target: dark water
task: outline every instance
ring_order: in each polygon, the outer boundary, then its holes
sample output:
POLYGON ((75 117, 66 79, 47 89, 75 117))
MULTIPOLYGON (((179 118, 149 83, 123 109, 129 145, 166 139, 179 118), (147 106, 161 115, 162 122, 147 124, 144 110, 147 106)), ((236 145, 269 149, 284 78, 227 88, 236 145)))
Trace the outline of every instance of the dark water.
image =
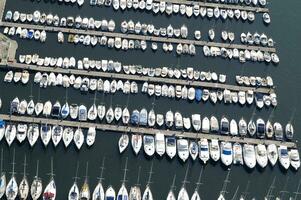
MULTIPOLYGON (((301 74, 298 58, 300 51, 300 42, 298 37, 301 33, 301 29, 299 25, 301 2, 297 0, 283 1, 269 1, 269 6, 272 18, 272 24, 267 27, 262 24, 260 15, 255 15, 258 19, 252 24, 233 21, 223 23, 219 21, 196 18, 189 18, 177 16, 167 17, 163 15, 154 16, 153 14, 133 11, 116 12, 111 8, 91 8, 87 3, 80 9, 76 6, 61 6, 43 1, 39 3, 28 0, 7 0, 6 10, 18 10, 22 12, 32 12, 38 9, 39 11, 56 13, 60 16, 77 15, 98 18, 114 19, 118 28, 120 23, 123 19, 155 24, 159 26, 167 26, 171 24, 176 27, 186 24, 192 34, 195 29, 201 30, 204 36, 210 27, 214 27, 218 33, 223 29, 235 31, 237 39, 241 31, 265 32, 276 41, 277 50, 281 60, 278 66, 253 63, 240 64, 236 61, 230 61, 219 58, 206 58, 201 55, 201 49, 197 48, 198 53, 195 57, 185 56, 178 57, 174 54, 166 54, 160 51, 153 53, 150 49, 145 52, 137 51, 121 51, 111 50, 105 47, 88 47, 65 44, 61 45, 56 42, 56 34, 47 34, 47 42, 42 45, 36 41, 18 40, 19 47, 17 54, 32 54, 37 53, 43 56, 74 56, 78 58, 86 57, 98 59, 112 59, 127 64, 139 64, 152 67, 161 66, 188 67, 192 66, 200 70, 209 70, 227 74, 229 82, 234 83, 234 75, 239 74, 264 76, 269 75, 273 77, 278 97, 278 106, 273 112, 273 120, 284 124, 293 117, 296 135, 296 139, 301 139, 299 132, 301 128, 300 122, 301 112, 299 105, 301 94, 300 84, 301 74)), ((4 170, 8 173, 11 169, 11 163, 14 147, 16 151, 16 167, 18 182, 22 178, 22 164, 25 153, 28 159, 28 176, 31 182, 35 172, 36 160, 40 160, 40 170, 39 174, 43 177, 44 185, 48 182, 51 156, 54 160, 54 169, 57 188, 57 199, 61 200, 66 199, 69 189, 73 182, 72 178, 75 174, 76 162, 80 162, 79 176, 83 179, 79 180, 80 186, 84 179, 86 162, 89 161, 89 169, 88 173, 91 190, 93 190, 99 174, 102 158, 106 157, 104 177, 104 187, 112 185, 118 193, 123 175, 122 171, 127 156, 129 162, 127 180, 126 184, 128 189, 135 183, 139 166, 141 166, 141 179, 140 183, 143 191, 147 182, 149 169, 152 161, 154 166, 151 186, 155 199, 165 199, 174 175, 176 174, 176 194, 180 189, 188 163, 190 167, 188 178, 187 191, 192 195, 202 164, 198 161, 182 164, 177 158, 170 161, 167 157, 147 159, 141 151, 138 157, 135 157, 130 147, 123 155, 119 155, 117 144, 120 134, 109 134, 109 131, 98 134, 94 146, 89 149, 84 145, 80 151, 76 150, 73 144, 67 149, 60 143, 56 149, 51 145, 45 149, 39 139, 34 148, 30 148, 27 142, 20 145, 15 143, 9 149, 3 140, 0 144, 4 151, 4 170)), ((291 170, 283 172, 277 164, 273 169, 269 166, 262 170, 256 168, 251 171, 239 166, 232 166, 231 181, 228 187, 227 199, 231 199, 237 187, 239 186, 239 194, 243 191, 248 181, 250 181, 249 197, 254 197, 262 199, 274 177, 277 177, 275 194, 279 194, 289 176, 288 189, 291 194, 295 191, 300 177, 300 172, 296 173, 291 170)), ((237 105, 231 105, 203 103, 189 103, 183 100, 171 100, 159 97, 155 102, 155 110, 164 113, 170 109, 179 111, 186 116, 196 112, 209 116, 215 115, 219 118, 223 115, 239 120, 242 116, 247 119, 251 117, 254 112, 256 116, 267 119, 273 109, 256 110, 254 106, 248 107, 241 107, 237 105)), ((30 84, 26 86, 0 83, 0 95, 3 101, 3 107, 0 113, 7 113, 9 101, 16 97, 29 99, 31 93, 35 101, 39 98, 44 101, 49 99, 53 101, 58 100, 65 101, 66 90, 62 88, 49 88, 41 90, 35 85, 30 84)), ((227 172, 219 162, 215 164, 211 163, 206 164, 202 179, 203 185, 199 188, 202 199, 210 200, 217 198, 227 172)), ((129 96, 129 109, 145 107, 150 110, 154 99, 139 94, 129 96)), ((85 103, 88 107, 93 103, 94 94, 81 95, 79 91, 69 88, 67 92, 68 102, 85 103)), ((104 102, 108 105, 112 104, 125 106, 128 100, 126 96, 120 94, 108 95, 97 94, 97 103, 104 102)), ((5 72, 1 71, 0 78, 2 80, 5 72)), ((282 199, 288 199, 287 195, 282 199)))

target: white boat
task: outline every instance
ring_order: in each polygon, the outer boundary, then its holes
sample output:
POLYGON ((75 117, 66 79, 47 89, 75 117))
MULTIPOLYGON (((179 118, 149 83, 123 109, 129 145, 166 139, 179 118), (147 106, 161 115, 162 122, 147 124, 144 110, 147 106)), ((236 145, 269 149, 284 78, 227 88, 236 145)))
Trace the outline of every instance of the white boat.
POLYGON ((243 153, 241 144, 237 143, 234 143, 233 146, 233 164, 243 165, 244 161, 243 163, 243 153))
POLYGON ((189 154, 189 147, 188 140, 184 139, 178 139, 177 142, 177 152, 180 159, 184 162, 186 162, 187 158, 188 160, 189 154))
POLYGON ((49 182, 45 188, 43 194, 43 200, 55 200, 56 198, 56 185, 54 180, 52 176, 49 182))
POLYGON ((134 151, 137 156, 142 146, 142 136, 139 134, 132 134, 131 139, 131 144, 134 151))
POLYGON ((110 123, 108 124, 112 123, 113 119, 114 121, 114 112, 112 107, 110 107, 107 111, 106 115, 106 119, 107 123, 110 123))
POLYGON ((282 140, 283 138, 283 129, 281 124, 277 122, 275 122, 273 126, 275 137, 276 140, 282 140))
POLYGON ((34 109, 36 116, 38 116, 42 113, 44 105, 45 104, 39 102, 35 104, 35 108, 34 109))
POLYGON ((176 198, 174 194, 173 190, 170 190, 167 196, 166 200, 176 200, 176 198))
POLYGON ((209 147, 208 140, 205 138, 203 138, 198 142, 199 146, 199 157, 204 163, 205 165, 206 163, 209 159, 210 158, 209 153, 209 147))
POLYGON ((21 115, 24 115, 25 114, 27 109, 27 105, 28 105, 26 100, 22 100, 19 105, 18 109, 18 113, 21 115))
POLYGON ((68 102, 66 102, 62 107, 61 111, 61 115, 62 119, 65 119, 69 116, 70 110, 68 102))
POLYGON ((265 128, 266 130, 265 126, 265 122, 260 118, 256 120, 256 129, 257 137, 260 138, 264 138, 265 136, 265 128))
POLYGON ((287 139, 289 140, 293 139, 294 133, 294 129, 292 124, 290 123, 288 123, 285 128, 285 134, 287 139))
POLYGON ((233 160, 232 145, 230 142, 221 142, 221 160, 224 165, 227 166, 231 165, 233 160))
POLYGON ((97 113, 100 120, 103 120, 104 116, 105 118, 106 113, 106 109, 104 105, 99 105, 97 109, 97 113))
POLYGON ((199 149, 198 144, 194 141, 190 141, 189 149, 189 153, 192 159, 195 160, 197 157, 199 153, 199 149))
POLYGON ((80 149, 84 142, 84 135, 82 129, 79 127, 78 127, 74 134, 73 140, 78 150, 80 149))
POLYGON ((298 149, 292 149, 289 151, 290 165, 296 170, 298 170, 300 166, 300 158, 298 149))
POLYGON ((51 137, 52 133, 51 135, 52 129, 51 131, 51 126, 46 124, 42 124, 41 126, 40 135, 43 143, 45 147, 47 146, 50 141, 51 137))
POLYGON ((153 109, 151 109, 148 114, 148 125, 149 127, 153 127, 155 125, 156 121, 156 117, 155 113, 153 109))
POLYGON ((75 120, 76 119, 78 118, 79 108, 77 104, 71 104, 69 108, 70 112, 70 115, 71 119, 75 120))
POLYGON ((247 167, 251 169, 255 167, 256 163, 256 158, 254 145, 246 144, 244 144, 243 147, 243 152, 244 162, 247 167))
POLYGON ((27 133, 27 138, 29 143, 31 147, 33 147, 35 143, 36 143, 38 139, 40 134, 39 131, 39 126, 37 124, 33 124, 29 126, 27 133))
POLYGON ((129 111, 127 107, 125 107, 122 112, 122 123, 126 125, 127 124, 128 124, 130 119, 130 115, 129 111))
POLYGON ((30 101, 27 106, 27 113, 28 115, 32 115, 33 114, 35 109, 35 105, 33 100, 30 100, 30 101))
POLYGON ((114 116, 116 121, 118 122, 122 116, 122 108, 120 107, 116 107, 114 111, 114 116))
POLYGON ((116 199, 116 195, 115 191, 112 186, 109 186, 105 193, 105 200, 115 200, 116 199))
POLYGON ((175 128, 178 129, 183 129, 183 119, 181 113, 177 112, 175 112, 175 117, 174 115, 175 123, 175 128))
POLYGON ((5 192, 6 198, 6 199, 11 200, 12 200, 16 199, 18 192, 18 187, 15 175, 14 168, 15 163, 14 162, 14 158, 13 160, 13 166, 12 175, 8 183, 7 184, 5 192))
POLYGON ((121 187, 118 192, 117 196, 117 200, 128 200, 128 193, 124 183, 123 183, 121 187))
POLYGON ((94 121, 97 117, 97 108, 95 104, 93 104, 88 111, 88 119, 92 121, 94 121))
POLYGON ((210 131, 213 133, 218 133, 219 131, 219 123, 216 117, 215 116, 211 116, 210 121, 210 131))
POLYGON ((256 132, 256 127, 255 122, 251 119, 248 124, 248 129, 247 129, 250 136, 254 136, 256 132))
POLYGON ((269 161, 272 166, 274 166, 276 163, 278 159, 278 153, 277 148, 275 144, 269 144, 267 148, 267 156, 269 161))
POLYGON ((245 118, 241 118, 239 121, 238 126, 238 131, 240 136, 246 136, 247 134, 247 124, 245 120, 243 119, 245 118))
POLYGON ((19 194, 18 192, 19 199, 27 199, 29 195, 29 185, 26 175, 26 157, 25 155, 24 166, 23 177, 19 185, 19 194))
POLYGON ((43 187, 41 178, 39 178, 38 173, 39 169, 38 171, 39 161, 37 161, 36 175, 35 175, 32 183, 30 188, 30 192, 32 200, 38 200, 40 197, 43 191, 43 187))
POLYGON ((151 191, 149 185, 147 185, 142 197, 142 200, 153 200, 153 196, 151 191))
POLYGON ((156 132, 155 139, 155 145, 156 153, 160 156, 162 156, 165 152, 165 139, 164 134, 163 134, 159 132, 157 134, 156 132))
POLYGON ((94 127, 89 127, 86 138, 86 143, 88 146, 89 147, 93 145, 95 141, 96 133, 96 128, 94 127))
POLYGON ((132 187, 131 187, 129 196, 129 200, 141 200, 141 191, 139 186, 134 186, 132 187))
POLYGON ((27 124, 18 124, 17 127, 17 132, 16 136, 18 141, 21 143, 26 139, 27 130, 28 128, 27 124))
POLYGON ((222 117, 220 124, 220 133, 223 134, 228 135, 229 133, 229 128, 230 130, 229 126, 229 122, 227 118, 226 117, 222 117))
POLYGON ((233 136, 237 136, 238 134, 238 127, 236 122, 233 118, 230 122, 230 134, 233 136))
POLYGON ((68 200, 79 200, 79 194, 80 194, 78 186, 76 181, 75 181, 69 190, 68 196, 68 200))
POLYGON ((0 177, 1 175, 0 180, 0 197, 1 199, 4 195, 6 191, 6 175, 4 171, 3 173, 3 148, 1 151, 1 157, 0 172, 0 177))
POLYGON ((172 111, 168 111, 166 114, 165 119, 165 123, 168 128, 171 128, 173 126, 174 120, 174 116, 172 111))
POLYGON ((209 150, 211 159, 216 162, 217 161, 220 159, 220 154, 221 156, 219 143, 217 139, 212 139, 210 143, 209 144, 209 150))
POLYGON ((156 117, 156 122, 159 127, 161 127, 164 123, 164 116, 161 114, 157 114, 156 117))
POLYGON ((290 164, 290 160, 287 147, 286 146, 282 146, 282 145, 278 147, 278 154, 280 163, 283 168, 287 170, 289 168, 290 164))
POLYGON ((169 158, 171 159, 176 155, 177 151, 177 146, 176 148, 177 143, 176 142, 176 138, 172 136, 166 136, 165 139, 165 146, 166 152, 169 158))
POLYGON ((51 114, 52 107, 52 103, 49 101, 48 101, 44 104, 43 111, 43 115, 47 117, 51 114))
POLYGON ((10 124, 6 126, 5 133, 6 143, 7 141, 8 146, 10 146, 14 140, 16 136, 16 127, 17 126, 13 125, 10 124))
POLYGON ((257 163, 260 167, 265 168, 268 163, 268 159, 266 146, 262 144, 258 144, 255 148, 256 158, 257 163))
POLYGON ((73 129, 70 127, 68 127, 64 129, 62 138, 65 146, 67 148, 69 146, 73 139, 74 133, 73 129))
POLYGON ((192 118, 191 122, 192 120, 192 125, 195 130, 196 131, 198 132, 201 128, 201 115, 199 114, 194 114, 193 113, 192 118))
POLYGON ((210 129, 210 120, 206 117, 204 117, 202 121, 202 132, 205 133, 209 133, 210 129))
POLYGON ((129 136, 126 134, 122 134, 120 138, 119 139, 118 145, 119 149, 119 152, 122 153, 123 153, 128 146, 129 142, 129 136))
POLYGON ((189 196, 187 191, 185 187, 182 187, 179 192, 177 199, 178 200, 189 200, 189 196))
POLYGON ((81 121, 87 121, 87 109, 85 105, 80 105, 78 108, 78 120, 81 121))
POLYGON ((63 133, 63 129, 62 126, 56 125, 52 127, 52 137, 51 135, 52 141, 55 147, 58 145, 62 138, 63 133))
POLYGON ((144 152, 149 156, 153 156, 155 152, 155 144, 154 137, 150 135, 145 135, 143 136, 143 140, 144 152))

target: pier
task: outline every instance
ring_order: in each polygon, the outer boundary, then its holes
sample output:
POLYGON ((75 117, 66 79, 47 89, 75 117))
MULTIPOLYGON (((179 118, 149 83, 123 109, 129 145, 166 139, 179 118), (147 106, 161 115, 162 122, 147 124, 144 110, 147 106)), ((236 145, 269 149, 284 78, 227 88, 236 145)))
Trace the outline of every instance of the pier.
POLYGON ((94 127, 98 130, 98 134, 103 133, 109 133, 105 131, 110 131, 110 133, 128 133, 149 134, 154 135, 159 132, 163 133, 166 136, 176 136, 177 138, 198 139, 205 138, 209 140, 216 139, 220 141, 232 142, 233 143, 237 142, 243 144, 251 144, 255 145, 260 144, 268 145, 270 144, 274 144, 278 146, 283 145, 289 148, 297 148, 297 144, 293 142, 286 142, 273 140, 250 138, 245 138, 227 135, 210 134, 202 133, 187 132, 183 131, 164 130, 151 128, 140 127, 136 127, 120 125, 103 124, 97 123, 73 121, 61 120, 47 118, 43 118, 24 116, 20 116, 0 114, 0 119, 17 123, 31 123, 42 124, 59 125, 68 127, 79 128, 77 127, 85 128, 94 127))
POLYGON ((0 3, 0 21, 2 21, 4 13, 6 2, 6 0, 1 0, 0 3))
POLYGON ((8 69, 12 68, 20 70, 25 70, 34 71, 59 73, 63 74, 83 76, 102 78, 119 79, 136 81, 147 82, 159 83, 177 85, 182 85, 194 87, 201 87, 215 89, 227 89, 233 91, 245 91, 252 90, 259 93, 270 94, 275 92, 273 88, 267 88, 261 87, 263 88, 250 87, 234 85, 220 83, 208 82, 197 81, 191 80, 177 79, 157 77, 152 77, 140 75, 135 75, 116 73, 92 71, 73 69, 67 69, 50 67, 46 67, 34 65, 30 65, 13 62, 14 63, 8 63, 7 66, 0 66, 0 69, 8 69))
POLYGON ((6 62, 11 62, 15 60, 16 51, 18 47, 18 45, 16 41, 12 40, 1 33, 0 34, 0 65, 5 65, 8 63, 6 62))
POLYGON ((272 47, 252 46, 240 44, 224 43, 215 42, 211 42, 199 40, 183 39, 163 37, 151 36, 145 35, 127 34, 114 32, 110 32, 90 30, 77 29, 73 28, 69 28, 50 26, 44 26, 31 24, 27 24, 10 22, 0 22, 0 26, 9 27, 19 27, 29 29, 39 30, 43 30, 51 32, 60 32, 68 34, 73 34, 86 35, 97 36, 102 37, 100 36, 113 37, 119 37, 123 39, 136 40, 144 40, 150 42, 170 43, 181 44, 193 44, 197 47, 198 46, 202 46, 200 47, 206 46, 224 48, 234 49, 247 50, 251 50, 267 52, 275 53, 277 48, 272 47))

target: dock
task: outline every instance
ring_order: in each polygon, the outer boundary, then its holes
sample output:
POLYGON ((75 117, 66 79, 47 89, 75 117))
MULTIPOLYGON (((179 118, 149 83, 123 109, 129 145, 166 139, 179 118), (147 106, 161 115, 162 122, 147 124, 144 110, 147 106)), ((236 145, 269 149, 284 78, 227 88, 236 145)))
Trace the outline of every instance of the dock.
POLYGON ((119 37, 123 39, 134 40, 144 40, 150 42, 170 43, 179 44, 194 44, 197 48, 197 46, 201 47, 206 46, 224 48, 232 49, 247 50, 252 50, 266 52, 275 53, 277 48, 272 47, 252 46, 240 44, 227 43, 211 42, 199 40, 184 39, 174 38, 162 37, 143 35, 132 34, 128 34, 113 32, 100 31, 69 28, 50 26, 44 26, 31 24, 27 24, 10 22, 0 22, 0 26, 9 27, 19 27, 29 29, 40 30, 44 30, 50 32, 60 32, 68 34, 88 35, 102 37, 100 36, 113 37, 119 37))
POLYGON ((6 36, 1 33, 0 34, 0 65, 5 65, 9 62, 14 62, 15 60, 16 51, 18 47, 18 45, 16 41, 12 40, 6 36))
POLYGON ((1 0, 0 3, 0 21, 4 20, 3 19, 4 12, 6 3, 6 0, 1 0))
POLYGON ((194 87, 198 87, 216 89, 227 89, 233 91, 246 91, 251 90, 255 92, 266 94, 270 94, 275 92, 273 88, 269 88, 261 87, 263 88, 250 87, 235 85, 211 82, 206 82, 190 80, 178 79, 172 78, 152 77, 140 75, 135 75, 119 73, 102 72, 96 71, 92 71, 73 69, 56 68, 52 67, 46 67, 34 65, 30 65, 13 62, 14 63, 8 63, 7 66, 0 66, 0 69, 15 69, 22 70, 37 71, 51 73, 51 72, 65 74, 69 75, 73 74, 73 75, 93 77, 101 78, 118 79, 145 82, 159 83, 166 84, 187 86, 194 87))
MULTIPOLYGON (((241 10, 250 11, 258 13, 262 13, 269 12, 269 9, 267 8, 255 6, 244 6, 232 4, 214 3, 203 1, 198 1, 180 0, 164 0, 164 1, 169 3, 176 4, 194 5, 198 5, 201 7, 215 8, 217 7, 220 9, 228 9, 237 10, 235 9, 241 10)), ((160 0, 154 0, 154 2, 160 2, 160 0)))
POLYGON ((166 136, 174 136, 178 138, 197 139, 205 138, 209 140, 216 139, 220 141, 224 141, 234 143, 236 142, 242 144, 254 144, 252 145, 263 144, 265 145, 274 144, 278 146, 282 145, 291 148, 297 148, 297 144, 293 142, 286 142, 273 140, 250 138, 244 138, 233 136, 213 134, 201 133, 188 132, 182 131, 164 130, 152 128, 139 127, 119 125, 103 124, 99 123, 83 122, 75 121, 61 120, 46 118, 35 117, 23 116, 10 115, 0 114, 0 119, 17 123, 33 123, 40 124, 59 125, 63 126, 68 127, 78 128, 79 127, 88 129, 90 127, 94 127, 98 130, 97 134, 104 134, 109 132, 114 134, 119 133, 130 133, 147 134, 154 135, 159 132, 164 134, 166 136))

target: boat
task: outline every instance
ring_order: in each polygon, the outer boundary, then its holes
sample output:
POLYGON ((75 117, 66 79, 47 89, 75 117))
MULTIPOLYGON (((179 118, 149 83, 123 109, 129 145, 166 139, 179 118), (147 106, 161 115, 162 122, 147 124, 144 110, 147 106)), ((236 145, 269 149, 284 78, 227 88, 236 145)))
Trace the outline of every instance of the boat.
POLYGON ((266 126, 266 130, 265 130, 267 138, 272 138, 274 135, 274 129, 272 123, 269 121, 267 121, 266 126))
POLYGON ((188 140, 184 139, 178 139, 177 142, 177 152, 180 159, 184 162, 186 162, 187 158, 188 160, 189 154, 189 149, 188 140))
POLYGON ((287 170, 289 168, 290 164, 290 160, 287 147, 286 146, 282 146, 282 145, 278 147, 278 154, 280 163, 283 168, 287 170))
POLYGON ((173 182, 168 193, 166 200, 176 200, 176 199, 175 195, 173 191, 175 187, 175 181, 176 175, 174 175, 173 180, 173 182))
POLYGON ((144 153, 145 151, 146 155, 151 156, 153 156, 155 152, 155 144, 154 137, 150 135, 145 135, 144 134, 143 139, 144 153))
POLYGON ((229 122, 227 118, 226 117, 222 117, 220 124, 220 132, 221 134, 228 135, 229 133, 229 122))
POLYGON ((276 163, 278 159, 278 153, 277 148, 275 144, 269 144, 267 147, 267 156, 269 161, 272 166, 274 166, 276 163))
POLYGON ((52 135, 52 131, 51 126, 46 124, 42 124, 40 128, 40 136, 43 143, 45 147, 47 146, 50 141, 52 135))
POLYGON ((130 120, 131 124, 136 125, 137 125, 139 124, 139 120, 140 114, 138 110, 134 110, 132 113, 131 118, 130 116, 130 120))
POLYGON ((248 144, 244 144, 243 147, 243 152, 244 162, 247 167, 251 169, 255 167, 256 163, 256 161, 255 150, 254 145, 248 144))
POLYGON ((156 153, 160 156, 162 156, 165 152, 165 139, 164 134, 163 134, 159 132, 157 134, 156 132, 155 139, 155 145, 156 153))
POLYGON ((153 174, 152 167, 153 169, 153 164, 152 162, 149 174, 149 176, 146 187, 145 191, 143 193, 142 200, 153 200, 153 196, 150 188, 151 178, 152 172, 153 174))
POLYGON ((74 132, 72 128, 70 127, 68 127, 64 129, 62 138, 65 146, 67 148, 73 140, 74 132))
POLYGON ((195 160, 197 157, 199 153, 199 151, 198 144, 194 141, 190 141, 189 148, 189 153, 192 159, 195 160))
POLYGON ((126 134, 122 134, 119 140, 118 144, 119 148, 119 152, 122 153, 124 152, 127 147, 129 143, 129 136, 126 134))
POLYGON ((37 124, 33 124, 29 126, 27 133, 27 138, 31 147, 33 147, 35 143, 36 143, 38 139, 40 134, 39 131, 39 126, 37 124))
POLYGON ((300 158, 299 153, 297 149, 292 149, 289 151, 290 165, 294 168, 292 169, 298 170, 300 166, 300 158))
POLYGON ((108 124, 112 123, 113 119, 114 121, 114 112, 112 107, 110 107, 107 111, 106 115, 106 119, 107 123, 110 123, 108 124))
POLYGON ((118 106, 116 108, 115 106, 114 112, 114 116, 116 121, 118 122, 122 116, 122 108, 118 106))
POLYGON ((218 133, 219 131, 219 124, 217 118, 215 116, 211 116, 210 121, 210 131, 213 133, 218 133))
POLYGON ((238 127, 236 122, 233 118, 230 122, 230 134, 233 136, 237 136, 238 134, 238 127))
POLYGON ((156 121, 156 117, 155 113, 153 109, 151 109, 148 114, 148 125, 149 127, 153 127, 155 125, 156 121))
POLYGON ((68 196, 68 200, 78 200, 79 198, 79 194, 80 194, 76 179, 75 177, 75 180, 73 184, 69 190, 68 196))
POLYGON ((87 161, 86 167, 86 171, 85 180, 83 186, 81 188, 79 195, 79 199, 88 200, 91 198, 90 190, 88 182, 88 163, 87 161))
POLYGON ((116 199, 116 195, 115 191, 112 186, 109 186, 106 191, 105 194, 105 200, 115 200, 116 199))
POLYGON ((294 129, 292 124, 290 123, 288 123, 285 128, 285 133, 286 137, 288 140, 292 140, 294 135, 294 129))
POLYGON ((55 147, 56 147, 61 140, 62 139, 63 131, 63 127, 58 125, 56 125, 52 127, 52 137, 51 135, 52 141, 53 143, 55 147))
POLYGON ((87 116, 90 121, 94 121, 97 117, 97 108, 95 104, 93 104, 88 111, 88 115, 87 116))
POLYGON ((176 139, 174 136, 166 136, 165 139, 165 146, 166 152, 169 158, 171 159, 176 155, 177 149, 176 144, 177 146, 176 139))
POLYGON ((105 199, 105 195, 104 190, 102 184, 103 176, 104 164, 104 160, 103 158, 102 164, 101 171, 100 175, 99 180, 93 192, 92 196, 92 200, 103 200, 105 199))
POLYGON ((87 110, 86 106, 82 105, 81 104, 78 108, 78 120, 81 121, 87 121, 87 110))
POLYGON ((30 192, 32 200, 38 200, 40 197, 43 191, 42 179, 38 176, 39 166, 39 159, 37 162, 36 173, 33 180, 30 188, 30 192))
POLYGON ((19 199, 27 199, 29 195, 29 185, 26 175, 26 155, 24 159, 24 164, 23 177, 19 185, 19 194, 18 192, 19 199))
POLYGON ((122 123, 126 125, 127 124, 128 124, 130 119, 130 115, 129 111, 127 107, 125 107, 122 112, 122 123))
POLYGON ((233 164, 242 165, 243 165, 243 155, 242 148, 241 144, 237 143, 234 143, 233 146, 233 164))
POLYGON ((209 133, 210 129, 210 120, 206 117, 204 117, 202 121, 202 132, 205 133, 209 133))
POLYGON ((201 119, 201 115, 199 114, 194 114, 193 113, 192 118, 191 122, 192 120, 192 125, 194 129, 194 130, 198 132, 201 128, 201 122, 202 124, 201 119))
POLYGON ((61 109, 61 104, 57 101, 56 101, 52 108, 51 112, 51 116, 54 117, 59 118, 60 117, 61 109))
POLYGON ((39 102, 35 104, 35 108, 34 109, 36 116, 38 116, 43 112, 44 104, 39 102))
POLYGON ((0 197, 1 199, 4 195, 6 191, 6 175, 4 171, 3 170, 3 149, 1 149, 1 156, 0 171, 0 177, 1 175, 0 180, 0 197))
POLYGON ((142 146, 142 136, 139 134, 132 134, 131 139, 131 144, 134 151, 137 156, 142 146))
POLYGON ((18 187, 15 175, 15 170, 14 172, 15 166, 15 151, 14 149, 13 157, 13 161, 12 165, 13 165, 11 178, 10 179, 8 183, 7 184, 5 192, 6 198, 6 199, 11 200, 17 199, 16 198, 18 194, 18 187))
POLYGON ((10 124, 6 126, 5 133, 5 138, 8 145, 8 146, 12 146, 11 145, 14 140, 16 136, 16 127, 17 126, 13 125, 10 124))
POLYGON ((18 124, 17 127, 17 132, 16 136, 18 141, 21 143, 26 139, 27 130, 28 128, 27 124, 18 124))
POLYGON ((258 144, 255 148, 256 159, 257 163, 260 167, 265 168, 268 163, 268 159, 266 146, 262 144, 258 144))
POLYGON ((199 147, 199 157, 204 163, 205 165, 206 163, 209 159, 210 158, 209 153, 209 147, 208 140, 206 138, 202 138, 198 143, 199 147))
POLYGON ((256 127, 257 137, 260 138, 264 138, 265 136, 265 128, 266 130, 265 126, 265 122, 260 118, 256 120, 256 127))
POLYGON ((167 112, 165 118, 165 123, 168 128, 171 128, 173 126, 174 120, 174 115, 172 111, 171 110, 167 112))
POLYGON ((89 127, 86 138, 86 143, 88 146, 89 147, 93 145, 95 141, 96 133, 96 128, 94 127, 89 127))
POLYGON ((147 118, 148 116, 147 110, 144 108, 142 109, 141 110, 139 116, 139 125, 144 126, 146 126, 148 122, 147 118))
POLYGON ((15 97, 11 103, 10 108, 10 112, 11 114, 18 113, 19 107, 20 102, 18 97, 15 97))
POLYGON ((277 122, 275 122, 273 126, 274 130, 275 139, 278 140, 282 140, 283 138, 283 129, 281 124, 277 122))
POLYGON ((238 131, 240 136, 246 136, 247 134, 247 124, 245 120, 243 119, 245 118, 241 118, 239 121, 238 126, 238 131))
POLYGON ((219 143, 217 139, 212 139, 210 143, 209 144, 209 148, 210 156, 213 161, 217 162, 220 158, 221 153, 220 152, 220 148, 219 143))
POLYGON ((175 128, 178 129, 183 129, 183 119, 181 113, 177 112, 175 112, 175 117, 174 115, 175 123, 175 128))
POLYGON ((80 149, 84 142, 84 135, 82 129, 79 127, 78 127, 74 134, 73 140, 78 150, 80 149))
POLYGON ((28 115, 32 115, 34 113, 35 105, 33 100, 30 100, 30 101, 27 106, 27 113, 28 115))
POLYGON ((128 192, 126 188, 125 183, 127 168, 127 164, 128 160, 126 159, 125 167, 124 170, 124 174, 121 187, 120 188, 117 195, 117 200, 128 200, 128 192))
POLYGON ((178 194, 177 200, 189 200, 189 196, 185 186, 186 183, 189 166, 189 164, 186 170, 185 177, 186 178, 184 178, 182 186, 178 194))
POLYGON ((106 109, 104 105, 99 105, 97 109, 97 113, 100 120, 103 120, 104 116, 105 118, 106 113, 106 109))
POLYGON ((229 142, 221 142, 221 160, 224 165, 227 166, 231 165, 233 160, 232 144, 229 142))
POLYGON ((248 124, 248 132, 250 136, 254 136, 256 132, 257 129, 256 128, 255 122, 251 119, 248 124))
POLYGON ((71 104, 69 108, 70 112, 70 115, 71 119, 75 120, 76 119, 78 118, 79 110, 79 108, 77 104, 71 104))

